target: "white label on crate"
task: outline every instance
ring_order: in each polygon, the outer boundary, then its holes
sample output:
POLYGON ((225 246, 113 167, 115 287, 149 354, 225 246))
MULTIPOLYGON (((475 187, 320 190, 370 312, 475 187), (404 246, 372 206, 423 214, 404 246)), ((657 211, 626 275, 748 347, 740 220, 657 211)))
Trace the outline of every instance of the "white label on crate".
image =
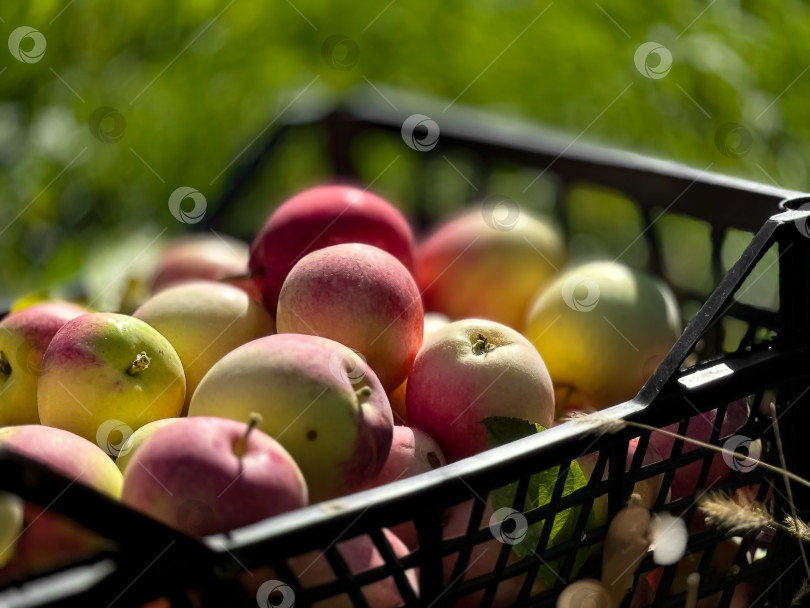
POLYGON ((733 374, 733 370, 724 363, 691 373, 678 379, 678 382, 688 388, 694 388, 733 374))

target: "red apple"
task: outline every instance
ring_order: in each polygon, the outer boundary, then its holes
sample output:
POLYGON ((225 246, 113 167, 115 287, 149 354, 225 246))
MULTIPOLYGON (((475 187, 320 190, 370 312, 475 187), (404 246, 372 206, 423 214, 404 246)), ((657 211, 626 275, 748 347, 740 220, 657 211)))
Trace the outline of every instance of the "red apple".
POLYGON ((251 425, 221 418, 197 417, 180 419, 155 431, 133 456, 126 469, 122 494, 123 502, 187 534, 198 537, 227 532, 277 514, 305 506, 308 500, 307 488, 301 471, 287 451, 276 441, 251 425))
POLYGON ((439 444, 449 463, 481 452, 488 448, 486 430, 482 420, 489 417, 503 416, 520 418, 547 427, 551 425, 554 413, 554 400, 552 384, 543 360, 529 341, 513 329, 498 323, 477 319, 468 319, 451 323, 436 330, 419 351, 407 383, 406 404, 409 424, 425 431, 439 444))
POLYGON ((0 323, 0 426, 11 425, 36 424, 40 422, 37 407, 37 384, 39 376, 44 372, 42 361, 45 350, 58 330, 68 321, 87 312, 82 308, 66 302, 47 302, 28 307, 12 313, 0 323))
POLYGON ((413 268, 413 235, 407 222, 400 212, 388 202, 373 193, 346 185, 325 185, 306 190, 290 198, 273 212, 255 239, 251 247, 250 268, 260 287, 265 306, 274 314, 283 282, 296 263, 307 254, 322 248, 343 243, 363 243, 379 247, 397 258, 410 272, 413 268))
POLYGON ((368 362, 387 391, 393 391, 406 379, 423 338, 423 309, 420 295, 411 274, 399 261, 384 251, 370 245, 351 243, 323 248, 308 254, 296 264, 285 280, 279 298, 276 323, 279 331, 322 336, 336 341, 358 351, 368 362))

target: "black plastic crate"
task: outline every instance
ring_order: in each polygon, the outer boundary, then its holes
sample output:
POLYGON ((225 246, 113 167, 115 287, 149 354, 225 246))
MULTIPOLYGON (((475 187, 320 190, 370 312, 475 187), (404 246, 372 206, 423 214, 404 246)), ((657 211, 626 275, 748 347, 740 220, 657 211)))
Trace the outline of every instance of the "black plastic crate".
MULTIPOLYGON (((655 509, 694 515, 695 495, 664 502, 677 468, 700 462, 702 487, 716 453, 675 441, 669 459, 642 466, 650 433, 627 428, 614 434, 595 435, 586 423, 568 423, 418 477, 278 516, 228 534, 195 541, 25 459, 0 450, 0 488, 64 514, 112 541, 110 549, 91 559, 27 581, 6 582, 0 588, 0 606, 138 606, 161 596, 172 606, 255 606, 257 589, 264 581, 278 581, 260 589, 265 596, 273 585, 283 584, 287 596, 274 595, 270 605, 303 606, 342 594, 349 605, 368 606, 360 588, 391 576, 407 606, 449 606, 471 594, 481 606, 491 606, 510 578, 514 596, 507 605, 552 606, 571 575, 578 552, 597 546, 605 538, 606 526, 588 526, 595 499, 606 503, 610 517, 624 505, 636 482, 663 475, 655 509), (489 491, 515 483, 514 507, 530 525, 543 522, 536 551, 520 561, 510 560, 511 544, 498 542, 499 526, 481 520, 489 491), (351 574, 335 543, 368 534, 385 564, 368 572, 351 574), (313 587, 303 587, 289 558, 323 550, 335 579, 313 587), (417 525, 419 549, 398 559, 381 529, 410 521, 417 525), (548 503, 526 510, 525 498, 531 475, 557 466, 558 476, 548 503), (564 489, 570 461, 588 454, 596 466, 586 487, 566 495, 564 489), (459 537, 442 539, 443 522, 449 508, 469 502, 469 516, 459 537), (555 514, 578 508, 566 540, 546 547, 555 514), (537 572, 552 562, 557 574, 547 592, 531 594, 537 572), (488 570, 475 577, 464 576, 470 562, 481 558, 479 545, 486 549, 488 570), (418 568, 419 593, 414 593, 404 572, 418 568), (640 437, 632 464, 627 464, 628 444, 640 437), (453 567, 442 561, 456 554, 453 567)), ((721 425, 728 403, 745 397, 751 405, 747 423, 734 434, 761 441, 763 461, 778 464, 770 421, 760 406, 776 402, 790 470, 808 478, 810 468, 800 450, 808 417, 805 393, 810 385, 810 296, 806 274, 810 268, 810 241, 803 194, 700 171, 634 154, 540 137, 525 129, 490 127, 478 115, 441 118, 439 145, 429 153, 413 152, 418 184, 431 166, 459 153, 474 165, 469 198, 486 196, 488 179, 504 165, 532 169, 553 181, 557 219, 568 232, 570 188, 582 182, 618 190, 634 204, 643 222, 649 269, 666 278, 668 270, 657 222, 662 215, 697 219, 708 227, 713 290, 710 296, 674 285, 680 303, 704 302, 673 349, 635 399, 607 410, 609 415, 660 427, 676 423, 681 433, 699 412, 717 411, 710 443, 724 445, 721 425), (739 296, 769 272, 778 286, 778 306, 756 306, 739 296), (723 247, 728 232, 757 232, 730 271, 723 268, 723 247)), ((197 228, 216 228, 291 135, 306 130, 318 137, 338 179, 357 179, 355 145, 368 132, 398 139, 408 113, 364 100, 293 118, 256 146, 254 154, 232 169, 221 196, 197 228)), ((708 528, 690 535, 687 553, 695 554, 701 576, 700 597, 721 594, 718 606, 729 606, 736 585, 753 582, 752 606, 786 606, 804 573, 796 540, 777 532, 762 558, 748 564, 745 555, 758 539, 746 535, 737 552, 734 573, 712 577, 712 555, 726 534, 708 528)), ((757 469, 736 472, 716 489, 758 486, 758 498, 769 500, 778 515, 789 512, 783 478, 757 469)), ((684 595, 671 590, 676 573, 674 565, 663 569, 653 606, 683 606, 684 595)), ((810 492, 796 485, 794 494, 800 517, 810 511, 810 492)), ((431 209, 419 195, 412 213, 423 226, 432 217, 431 209)), ((598 576, 600 561, 596 550, 578 576, 598 576)), ((645 574, 656 567, 647 556, 638 571, 645 574)))

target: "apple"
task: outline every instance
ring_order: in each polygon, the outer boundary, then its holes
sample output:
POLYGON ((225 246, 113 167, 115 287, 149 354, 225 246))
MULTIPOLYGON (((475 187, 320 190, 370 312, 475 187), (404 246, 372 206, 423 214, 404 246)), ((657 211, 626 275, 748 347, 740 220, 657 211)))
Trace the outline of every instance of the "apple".
MULTIPOLYGON (((365 480, 354 491, 359 491, 384 485, 433 470, 446 464, 445 459, 438 444, 424 432, 418 429, 405 426, 394 426, 392 443, 390 451, 383 467, 379 474, 372 479, 365 480)), ((418 544, 417 533, 412 521, 407 521, 392 528, 397 537, 410 549, 415 549, 418 544)))
POLYGON ((514 202, 510 205, 486 205, 468 210, 438 226, 430 236, 416 248, 416 282, 423 295, 426 309, 443 313, 453 320, 472 317, 489 319, 521 330, 527 306, 539 289, 546 285, 565 261, 564 243, 558 232, 546 222, 519 210, 514 202), (499 218, 498 214, 505 208, 510 217, 499 218))
POLYGON ((174 423, 182 418, 175 418, 160 419, 150 422, 142 426, 124 439, 116 453, 115 463, 121 472, 124 473, 132 457, 145 441, 151 437, 157 430, 165 426, 174 423))
POLYGON ((40 376, 38 384, 38 411, 42 424, 68 430, 94 442, 107 441, 98 437, 104 423, 111 420, 123 422, 133 430, 156 419, 179 416, 182 410, 185 393, 185 377, 180 359, 168 340, 145 322, 128 316, 112 313, 88 313, 69 321, 57 332, 45 352, 42 363, 49 373, 40 376))
POLYGON ((658 279, 615 262, 595 262, 570 269, 559 276, 538 294, 529 309, 524 333, 543 357, 554 384, 558 414, 567 409, 601 409, 633 398, 666 355, 681 333, 680 313, 674 296, 669 287, 658 279))
POLYGON ((258 339, 234 349, 213 366, 202 380, 191 400, 188 416, 218 416, 245 420, 253 410, 264 416, 259 428, 278 440, 290 453, 301 468, 308 484, 311 502, 316 502, 345 494, 364 480, 376 476, 382 468, 390 450, 393 431, 393 420, 385 391, 371 368, 350 348, 326 338, 295 334, 277 334, 258 339))
MULTIPOLYGON (((677 500, 695 493, 703 464, 702 460, 677 468, 670 487, 671 500, 677 500)), ((747 400, 740 399, 728 404, 718 437, 721 439, 728 438, 741 428, 748 420, 750 410, 747 400)), ((704 442, 710 442, 718 410, 712 410, 691 417, 687 427, 686 436, 704 442)), ((656 432, 651 433, 644 465, 651 464, 669 459, 676 439, 674 437, 656 432)), ((714 454, 705 484, 705 488, 712 488, 732 475, 735 471, 725 462, 723 454, 714 454)), ((681 453, 687 453, 698 448, 693 444, 684 441, 681 453)), ((677 432, 679 424, 675 423, 662 429, 671 432, 677 432)))
MULTIPOLYGON (((249 246, 240 240, 213 234, 201 234, 178 238, 163 251, 154 270, 151 282, 151 290, 153 294, 169 286, 193 280, 209 280, 218 281, 231 277, 246 276, 248 272, 249 246)), ((239 286, 247 289, 249 293, 253 290, 252 281, 244 277, 239 286)))
POLYGON ((423 338, 423 313, 421 297, 411 274, 398 260, 381 249, 365 244, 349 243, 323 248, 308 254, 297 263, 284 281, 278 301, 277 320, 278 331, 317 335, 335 340, 357 351, 364 356, 387 391, 393 391, 406 379, 423 338))
MULTIPOLYGON (((117 499, 121 495, 122 481, 121 474, 109 457, 97 445, 67 431, 42 425, 21 425, 0 428, 0 449, 5 448, 37 461, 75 482, 83 484, 117 499)), ((17 540, 17 545, 11 560, 0 573, 1 578, 29 575, 91 555, 102 547, 103 539, 54 510, 50 510, 31 503, 25 503, 23 510, 23 531, 17 540)))
POLYGON ((66 302, 45 302, 21 309, 7 316, 0 324, 0 426, 30 424, 40 423, 37 407, 37 383, 39 376, 43 373, 42 358, 46 348, 57 331, 68 321, 87 312, 82 308, 66 302))
POLYGON ((553 421, 554 398, 551 380, 543 360, 528 340, 511 328, 489 320, 467 319, 451 323, 437 330, 420 349, 408 380, 406 398, 408 423, 426 432, 439 444, 449 463, 488 450, 486 431, 482 419, 495 416, 515 417, 549 427, 553 421))
POLYGON ((124 475, 122 502, 196 538, 229 531, 281 513, 306 506, 308 499, 307 488, 302 473, 288 452, 275 440, 255 428, 257 418, 247 424, 221 418, 197 417, 180 419, 155 431, 151 438, 134 454, 124 475))
POLYGON ((306 190, 287 200, 272 213, 252 244, 249 267, 260 288, 264 304, 271 313, 275 314, 280 291, 287 275, 298 261, 309 253, 325 247, 345 243, 363 243, 383 249, 400 261, 410 272, 413 268, 413 236, 409 225, 400 212, 387 201, 368 191, 345 185, 325 185, 306 190))
POLYGON ((187 411, 191 397, 202 378, 214 363, 236 347, 252 340, 275 332, 275 325, 272 318, 262 305, 254 301, 242 290, 230 285, 207 281, 195 281, 166 288, 145 302, 133 313, 134 317, 146 322, 167 338, 175 349, 184 368, 186 381, 186 392, 183 414, 187 411))

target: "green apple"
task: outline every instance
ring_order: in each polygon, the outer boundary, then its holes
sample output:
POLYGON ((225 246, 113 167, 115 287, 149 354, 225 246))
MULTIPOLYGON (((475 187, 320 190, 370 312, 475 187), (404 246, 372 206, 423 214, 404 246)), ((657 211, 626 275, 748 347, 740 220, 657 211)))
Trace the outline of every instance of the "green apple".
POLYGON ((43 366, 48 372, 40 376, 38 384, 38 410, 42 424, 67 430, 96 443, 107 443, 107 437, 99 437, 102 426, 111 421, 124 424, 134 431, 150 421, 181 415, 185 395, 185 377, 180 359, 169 341, 147 323, 129 316, 112 313, 89 313, 68 321, 54 337, 43 356, 43 366))
POLYGON ((274 320, 261 304, 250 299, 245 291, 233 286, 211 281, 196 281, 178 285, 164 289, 142 304, 133 314, 156 329, 171 342, 178 354, 185 370, 186 382, 186 394, 184 413, 197 386, 211 366, 234 348, 252 340, 275 332, 274 320))

